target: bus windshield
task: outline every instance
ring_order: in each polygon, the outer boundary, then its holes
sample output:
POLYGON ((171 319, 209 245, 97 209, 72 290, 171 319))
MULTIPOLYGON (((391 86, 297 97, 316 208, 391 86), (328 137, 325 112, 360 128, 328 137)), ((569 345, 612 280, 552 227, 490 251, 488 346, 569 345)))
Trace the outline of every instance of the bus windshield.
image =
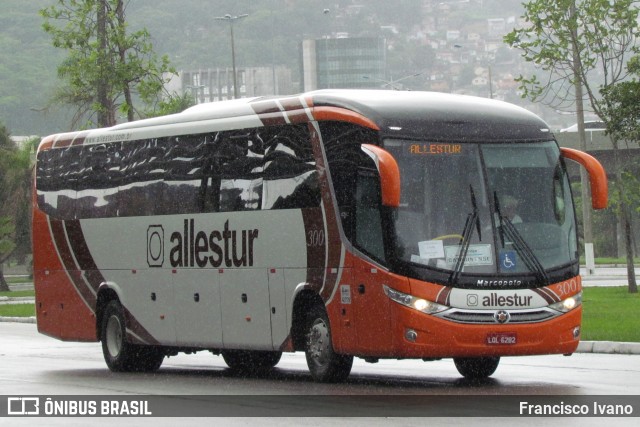
POLYGON ((461 276, 489 274, 493 275, 526 274, 534 275, 541 285, 547 282, 547 271, 575 264, 577 257, 576 227, 568 179, 557 144, 553 141, 534 143, 435 143, 393 139, 387 139, 384 146, 397 159, 401 177, 401 204, 394 218, 395 236, 395 257, 399 262, 423 269, 435 269, 449 274, 449 282, 454 285, 461 276))

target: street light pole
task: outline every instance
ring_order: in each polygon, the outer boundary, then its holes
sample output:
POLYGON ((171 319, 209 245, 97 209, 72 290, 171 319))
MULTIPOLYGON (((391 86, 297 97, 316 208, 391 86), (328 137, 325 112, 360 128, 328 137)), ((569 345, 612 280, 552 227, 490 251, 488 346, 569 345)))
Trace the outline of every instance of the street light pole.
POLYGON ((233 83, 234 99, 238 99, 237 77, 236 73, 235 56, 234 36, 233 27, 234 21, 248 16, 248 14, 244 14, 235 16, 228 14, 224 15, 226 16, 218 17, 214 17, 214 19, 219 20, 225 20, 229 22, 230 26, 231 51, 232 53, 232 63, 233 83))
POLYGON ((489 83, 488 81, 489 89, 490 99, 493 99, 493 92, 492 77, 492 73, 491 64, 488 64, 488 73, 489 83))

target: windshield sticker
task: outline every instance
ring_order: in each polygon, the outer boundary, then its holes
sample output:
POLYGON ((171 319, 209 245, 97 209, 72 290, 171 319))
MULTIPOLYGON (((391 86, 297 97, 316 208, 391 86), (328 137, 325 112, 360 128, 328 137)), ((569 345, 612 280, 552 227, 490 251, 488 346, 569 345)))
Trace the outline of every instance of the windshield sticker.
MULTIPOLYGON (((463 264, 465 267, 487 265, 493 265, 493 260, 491 244, 478 244, 476 245, 470 245, 463 264)), ((451 269, 457 262, 460 254, 461 246, 445 246, 445 257, 447 265, 451 269)))
POLYGON ((499 255, 500 257, 500 266, 503 271, 508 271, 516 269, 516 256, 515 251, 508 251, 502 250, 499 255))
POLYGON ((420 258, 424 258, 428 259, 435 258, 445 258, 444 247, 443 240, 430 240, 428 241, 422 241, 418 242, 420 258))
POLYGON ((432 267, 442 268, 443 269, 448 267, 443 257, 438 259, 434 258, 425 258, 418 255, 412 254, 410 261, 413 263, 431 266, 432 267))
POLYGON ((431 155, 454 154, 462 154, 462 148, 461 144, 438 144, 434 143, 432 144, 414 144, 410 145, 409 150, 410 154, 421 155, 431 155))
POLYGON ((412 254, 411 257, 410 261, 413 263, 428 265, 429 263, 429 259, 427 258, 423 258, 418 255, 412 254))

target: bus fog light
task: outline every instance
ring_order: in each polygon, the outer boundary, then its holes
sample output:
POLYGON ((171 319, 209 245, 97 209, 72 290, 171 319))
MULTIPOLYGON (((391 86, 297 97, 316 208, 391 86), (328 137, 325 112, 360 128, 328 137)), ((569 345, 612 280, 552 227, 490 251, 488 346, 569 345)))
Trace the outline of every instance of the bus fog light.
POLYGON ((578 339, 580 336, 581 331, 581 327, 579 326, 578 326, 573 329, 573 335, 574 339, 578 339))
POLYGON ((417 333, 416 331, 411 329, 407 329, 405 332, 405 336, 406 340, 411 342, 415 342, 417 338, 417 333))

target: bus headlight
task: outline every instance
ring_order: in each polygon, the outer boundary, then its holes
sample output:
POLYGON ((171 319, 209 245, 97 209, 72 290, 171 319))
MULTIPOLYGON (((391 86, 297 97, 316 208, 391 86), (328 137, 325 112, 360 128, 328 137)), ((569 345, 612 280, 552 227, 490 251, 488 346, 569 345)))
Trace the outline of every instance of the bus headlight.
POLYGON ((385 285, 383 285, 384 292, 390 299, 398 303, 424 313, 429 314, 434 314, 448 309, 449 307, 424 299, 400 292, 385 285))
POLYGON ((575 295, 557 303, 551 304, 549 307, 552 309, 565 313, 581 305, 582 301, 582 292, 575 295))

